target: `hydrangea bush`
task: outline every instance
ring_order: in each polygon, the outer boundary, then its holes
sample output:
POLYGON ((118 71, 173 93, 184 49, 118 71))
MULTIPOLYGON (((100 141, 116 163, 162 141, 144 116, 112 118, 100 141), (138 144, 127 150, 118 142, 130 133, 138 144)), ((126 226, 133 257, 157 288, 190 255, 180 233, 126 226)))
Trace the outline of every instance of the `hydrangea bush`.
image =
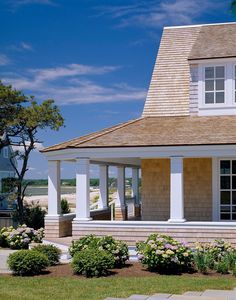
POLYGON ((156 234, 153 234, 148 237, 146 241, 137 243, 137 249, 139 258, 144 265, 147 265, 148 269, 156 271, 178 271, 187 269, 191 267, 193 258, 193 253, 189 246, 174 239, 169 236, 156 234))
POLYGON ((44 236, 44 229, 42 228, 35 230, 32 228, 28 227, 25 225, 21 225, 16 228, 16 230, 13 226, 7 227, 3 227, 0 231, 0 242, 1 242, 0 246, 4 247, 8 247, 12 249, 27 249, 29 244, 32 242, 41 243, 44 236))
POLYGON ((105 275, 107 275, 110 269, 114 267, 115 262, 114 258, 112 254, 104 250, 100 250, 95 248, 88 248, 83 250, 76 253, 75 254, 72 260, 72 267, 75 273, 84 275, 87 277, 92 277, 96 276, 97 277, 105 275))
POLYGON ((89 248, 90 249, 94 249, 103 250, 113 255, 115 262, 115 267, 120 267, 124 265, 125 263, 129 258, 128 252, 128 248, 127 244, 122 241, 116 240, 111 236, 107 236, 99 238, 94 235, 90 235, 83 237, 77 241, 72 241, 72 245, 69 249, 69 251, 72 257, 76 254, 76 253, 89 248))
POLYGON ((231 244, 226 242, 222 240, 216 240, 212 243, 208 244, 202 244, 198 243, 195 245, 194 258, 195 268, 199 271, 203 273, 207 273, 209 269, 211 270, 215 270, 220 273, 227 273, 231 270, 234 271, 236 264, 236 250, 231 244))

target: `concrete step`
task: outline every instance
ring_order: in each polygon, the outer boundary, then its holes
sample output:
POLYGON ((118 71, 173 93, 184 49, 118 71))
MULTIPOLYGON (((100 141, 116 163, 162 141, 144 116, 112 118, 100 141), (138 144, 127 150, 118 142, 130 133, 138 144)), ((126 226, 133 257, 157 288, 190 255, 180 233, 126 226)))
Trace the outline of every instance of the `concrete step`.
POLYGON ((189 291, 182 294, 185 296, 201 296, 203 292, 192 291, 189 291))
POLYGON ((205 296, 191 296, 177 295, 173 295, 168 299, 171 300, 228 300, 228 298, 226 297, 218 297, 214 296, 210 297, 209 295, 209 297, 205 296))
POLYGON ((147 300, 168 300, 170 298, 171 294, 163 293, 157 293, 159 294, 155 294, 149 297, 147 300))
POLYGON ((217 299, 216 297, 226 297, 227 299, 228 300, 236 300, 236 290, 209 290, 211 289, 204 291, 202 294, 202 296, 211 297, 215 297, 217 299))
POLYGON ((126 299, 128 300, 146 300, 150 297, 147 295, 141 295, 133 294, 135 295, 131 295, 131 296, 126 299))

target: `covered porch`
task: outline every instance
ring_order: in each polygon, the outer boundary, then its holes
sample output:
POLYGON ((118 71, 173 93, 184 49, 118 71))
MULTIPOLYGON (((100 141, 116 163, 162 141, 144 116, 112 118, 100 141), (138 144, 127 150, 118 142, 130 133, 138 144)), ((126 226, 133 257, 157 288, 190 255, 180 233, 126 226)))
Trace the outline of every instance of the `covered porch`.
POLYGON ((48 202, 48 214, 45 219, 46 238, 55 238, 67 236, 77 239, 87 234, 106 235, 112 235, 116 238, 125 240, 131 245, 140 240, 144 240, 150 233, 159 233, 168 234, 190 243, 197 241, 207 242, 221 237, 236 245, 236 204, 234 196, 234 172, 236 177, 235 161, 232 155, 235 150, 235 146, 221 147, 197 146, 195 147, 167 148, 111 149, 96 149, 71 151, 66 150, 48 155, 49 171, 48 202), (60 212, 60 166, 62 161, 70 161, 76 165, 76 213, 63 215, 60 212), (90 164, 99 164, 99 170, 100 194, 96 209, 91 209, 89 183, 90 179, 89 172, 90 164), (112 215, 108 197, 108 169, 111 165, 116 166, 117 176, 117 196, 114 200, 114 219, 110 218, 112 215), (134 213, 132 219, 128 219, 127 205, 125 195, 125 168, 132 168, 132 196, 134 200, 134 213), (141 196, 139 192, 139 184, 140 178, 142 187, 141 196), (139 180, 139 168, 142 172, 139 180))
POLYGON ((221 116, 219 117, 188 117, 142 118, 119 125, 67 142, 47 148, 43 151, 49 162, 48 214, 45 219, 46 229, 46 237, 57 237, 71 235, 74 240, 90 233, 101 235, 111 234, 130 243, 144 239, 152 232, 166 233, 186 241, 209 241, 219 238, 223 238, 236 244, 236 127, 235 116, 221 116), (61 161, 69 161, 76 165, 76 214, 60 215, 60 165, 61 161), (97 211, 90 211, 89 182, 89 169, 91 164, 98 164, 100 169, 100 189, 99 206, 97 211), (117 175, 117 196, 115 200, 115 218, 111 220, 110 206, 108 204, 107 181, 107 167, 116 165, 117 175), (124 171, 126 167, 132 168, 132 191, 135 202, 135 212, 133 220, 127 220, 127 209, 125 199, 125 180, 124 171), (138 192, 138 181, 139 167, 141 171, 141 196, 138 192))

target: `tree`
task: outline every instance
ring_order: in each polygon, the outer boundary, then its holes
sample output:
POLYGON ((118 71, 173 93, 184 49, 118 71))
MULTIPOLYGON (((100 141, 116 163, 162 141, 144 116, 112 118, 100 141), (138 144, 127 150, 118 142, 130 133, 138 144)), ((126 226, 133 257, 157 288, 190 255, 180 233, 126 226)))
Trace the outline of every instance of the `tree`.
POLYGON ((11 141, 14 145, 18 145, 18 150, 14 151, 11 159, 11 163, 16 173, 16 178, 15 185, 17 204, 17 211, 20 223, 24 222, 24 207, 23 200, 24 202, 25 193, 28 183, 25 183, 24 180, 25 175, 28 170, 28 163, 31 152, 35 149, 37 144, 41 142, 38 137, 38 129, 45 129, 58 130, 64 124, 64 120, 60 113, 59 108, 55 105, 53 100, 46 100, 39 104, 35 101, 31 100, 27 106, 21 107, 20 113, 19 124, 21 129, 19 133, 11 141), (17 167, 14 162, 14 161, 16 158, 19 163, 17 167))
POLYGON ((232 1, 231 2, 231 11, 234 16, 236 16, 236 0, 232 1))
POLYGON ((9 85, 4 85, 0 80, 0 151, 4 147, 11 145, 11 139, 16 136, 21 132, 22 128, 19 121, 22 110, 22 105, 28 102, 29 100, 22 92, 14 89, 9 85))

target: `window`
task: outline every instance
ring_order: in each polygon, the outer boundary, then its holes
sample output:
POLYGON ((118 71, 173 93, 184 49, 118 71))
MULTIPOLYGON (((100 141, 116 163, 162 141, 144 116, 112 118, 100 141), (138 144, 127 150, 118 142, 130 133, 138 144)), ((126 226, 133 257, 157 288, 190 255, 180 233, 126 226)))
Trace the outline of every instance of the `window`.
POLYGON ((226 220, 230 221, 232 220, 236 220, 236 160, 221 160, 220 163, 220 219, 222 220, 226 220))
POLYGON ((208 66, 204 68, 205 84, 205 104, 221 104, 225 102, 225 67, 223 66, 208 66))
POLYGON ((6 147, 4 148, 3 149, 3 156, 4 158, 8 158, 9 157, 8 154, 9 156, 8 148, 6 147))

